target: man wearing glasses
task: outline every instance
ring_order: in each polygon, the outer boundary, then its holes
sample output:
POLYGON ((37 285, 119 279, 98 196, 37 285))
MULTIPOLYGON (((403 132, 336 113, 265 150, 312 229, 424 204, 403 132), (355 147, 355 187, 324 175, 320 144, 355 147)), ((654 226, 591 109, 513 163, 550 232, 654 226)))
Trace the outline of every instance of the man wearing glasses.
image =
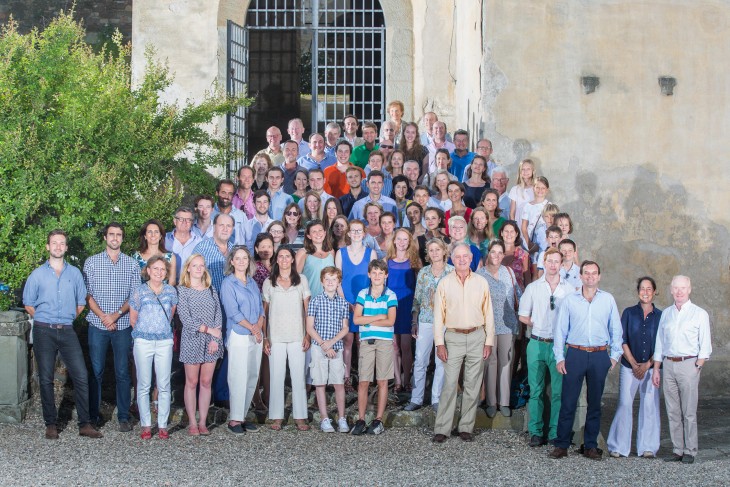
POLYGON ((491 177, 491 187, 499 192, 499 198, 498 205, 501 211, 501 215, 508 216, 510 212, 510 199, 507 191, 507 187, 509 180, 505 170, 501 166, 497 166, 492 171, 490 175, 491 177))
POLYGON ((183 264, 192 253, 194 248, 203 238, 191 231, 194 220, 194 214, 192 209, 188 207, 182 206, 176 210, 173 222, 175 228, 166 234, 165 243, 165 248, 170 249, 175 254, 177 271, 176 275, 180 276, 181 268, 183 264))
POLYGON ((553 329, 558 306, 566 296, 574 291, 568 283, 560 277, 560 269, 563 258, 559 250, 555 248, 548 248, 544 253, 544 263, 545 273, 537 280, 527 286, 520 301, 519 312, 519 319, 529 327, 527 333, 528 338, 527 355, 528 380, 530 388, 530 397, 528 405, 530 419, 528 427, 531 447, 537 447, 555 439, 561 402, 562 375, 557 372, 555 357, 553 353, 553 329), (551 387, 550 402, 550 420, 547 435, 544 428, 543 415, 545 400, 545 386, 546 370, 549 374, 551 387))

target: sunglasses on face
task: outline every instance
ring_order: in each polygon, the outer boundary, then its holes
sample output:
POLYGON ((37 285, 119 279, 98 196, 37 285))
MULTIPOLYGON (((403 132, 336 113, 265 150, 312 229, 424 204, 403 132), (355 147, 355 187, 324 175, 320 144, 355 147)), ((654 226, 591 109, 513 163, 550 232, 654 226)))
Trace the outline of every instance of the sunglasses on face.
POLYGON ((550 310, 555 310, 555 297, 556 296, 552 295, 550 297, 550 310))

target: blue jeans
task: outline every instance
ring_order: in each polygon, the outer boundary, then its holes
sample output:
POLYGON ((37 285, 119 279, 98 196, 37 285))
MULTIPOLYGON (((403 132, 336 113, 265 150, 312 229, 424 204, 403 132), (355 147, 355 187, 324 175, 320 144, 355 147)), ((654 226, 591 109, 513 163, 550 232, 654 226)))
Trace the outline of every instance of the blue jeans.
POLYGON ((88 339, 90 360, 92 367, 92 374, 90 378, 90 390, 89 409, 90 417, 93 422, 99 422, 99 411, 101 400, 102 381, 104 373, 108 347, 110 343, 113 351, 116 383, 116 400, 118 419, 120 423, 129 421, 129 410, 131 402, 131 382, 129 370, 129 358, 132 344, 131 327, 121 330, 114 331, 102 330, 92 325, 89 325, 88 339))
POLYGON ((73 383, 74 391, 74 398, 78 415, 78 422, 79 426, 89 422, 89 391, 87 370, 82 350, 77 336, 72 325, 65 326, 61 329, 53 329, 36 324, 33 328, 33 344, 34 354, 38 369, 40 392, 44 421, 46 426, 55 425, 57 420, 57 411, 54 394, 54 376, 56 357, 59 353, 73 383))

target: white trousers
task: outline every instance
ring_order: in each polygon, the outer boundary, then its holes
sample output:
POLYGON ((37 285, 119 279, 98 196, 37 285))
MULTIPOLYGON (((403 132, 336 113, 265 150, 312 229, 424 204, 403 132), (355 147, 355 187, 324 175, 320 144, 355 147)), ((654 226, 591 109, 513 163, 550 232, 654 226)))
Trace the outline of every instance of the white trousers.
POLYGON ((285 398, 285 381, 288 357, 292 391, 292 415, 294 419, 308 419, 308 414, 305 375, 305 358, 306 354, 302 349, 302 341, 284 343, 271 343, 271 354, 269 358, 270 378, 269 419, 276 420, 284 418, 285 398))
POLYGON ((642 380, 637 379, 632 373, 632 369, 620 364, 620 377, 618 406, 608 436, 607 445, 610 452, 616 452, 623 456, 629 456, 631 449, 631 441, 633 422, 633 402, 638 389, 640 394, 637 435, 637 454, 641 455, 645 452, 652 452, 655 456, 660 446, 660 432, 659 389, 652 384, 652 369, 649 369, 642 380))
POLYGON ((250 406, 257 384, 263 348, 262 343, 257 343, 253 335, 240 335, 231 331, 228 341, 228 375, 227 379, 229 390, 230 411, 228 420, 235 421, 244 421, 250 406))
MULTIPOLYGON (((413 375, 414 387, 412 392, 411 401, 415 404, 422 405, 424 399, 427 369, 430 361, 430 355, 434 345, 434 341, 433 324, 420 322, 416 342, 415 358, 413 375)), ((435 372, 432 385, 431 400, 431 404, 437 404, 439 401, 444 375, 444 363, 435 356, 435 372)))
POLYGON ((150 394, 153 363, 158 391, 158 407, 157 420, 159 429, 166 429, 169 416, 171 397, 171 390, 170 383, 173 343, 173 339, 157 340, 147 340, 139 338, 134 338, 133 353, 136 368, 137 386, 137 401, 140 418, 140 427, 151 427, 150 394))

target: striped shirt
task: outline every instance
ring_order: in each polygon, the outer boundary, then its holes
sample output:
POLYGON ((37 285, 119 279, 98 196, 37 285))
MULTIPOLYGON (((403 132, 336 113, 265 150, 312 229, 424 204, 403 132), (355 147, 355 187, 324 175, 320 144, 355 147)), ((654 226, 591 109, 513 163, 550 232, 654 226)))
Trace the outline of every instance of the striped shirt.
MULTIPOLYGON (((362 314, 364 316, 387 315, 390 308, 398 306, 397 295, 385 286, 383 293, 377 298, 372 297, 370 293, 370 288, 366 288, 360 291, 356 299, 356 304, 361 305, 363 309, 362 314)), ((384 327, 369 325, 360 325, 360 341, 372 339, 388 340, 393 341, 394 329, 392 326, 388 327, 384 327)))

